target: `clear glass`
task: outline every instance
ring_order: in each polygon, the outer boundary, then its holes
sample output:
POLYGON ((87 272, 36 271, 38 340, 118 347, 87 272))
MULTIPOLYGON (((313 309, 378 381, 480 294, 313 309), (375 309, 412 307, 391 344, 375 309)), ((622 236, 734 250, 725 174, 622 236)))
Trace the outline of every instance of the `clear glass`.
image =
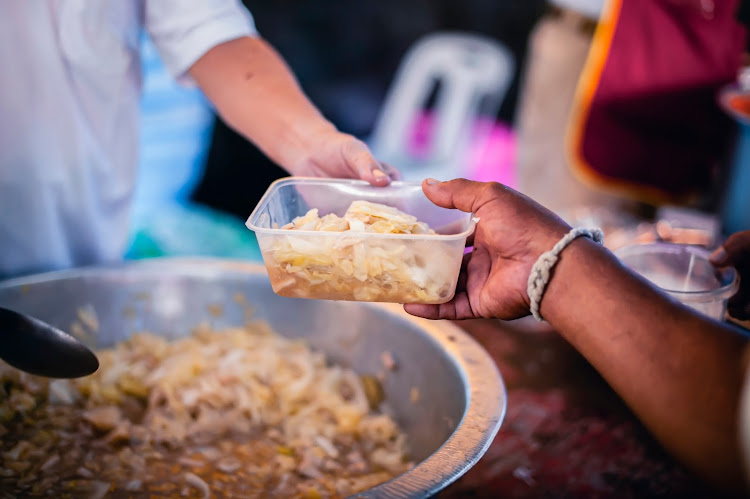
POLYGON ((426 198, 419 182, 393 182, 387 187, 372 187, 366 182, 357 180, 308 178, 295 177, 277 180, 270 186, 247 221, 246 226, 255 232, 274 292, 282 296, 315 299, 437 304, 449 301, 454 294, 467 237, 473 232, 475 224, 470 213, 438 207, 426 198), (317 208, 321 217, 331 212, 341 217, 354 200, 363 200, 388 205, 414 216, 434 229, 437 234, 389 234, 354 232, 329 232, 286 230, 280 228, 313 208, 317 208))
POLYGON ((724 320, 727 301, 737 291, 739 283, 737 273, 733 268, 716 269, 709 261, 710 251, 702 247, 669 243, 651 243, 627 246, 617 250, 615 254, 623 264, 640 274, 683 303, 717 320, 724 320))

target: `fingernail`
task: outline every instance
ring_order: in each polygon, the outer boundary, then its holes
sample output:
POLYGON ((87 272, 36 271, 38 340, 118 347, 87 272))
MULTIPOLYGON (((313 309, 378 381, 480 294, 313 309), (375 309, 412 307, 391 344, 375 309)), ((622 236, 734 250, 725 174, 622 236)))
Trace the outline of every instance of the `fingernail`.
POLYGON ((727 256, 724 247, 719 247, 710 255, 709 259, 712 263, 719 264, 723 262, 727 256))
POLYGON ((388 177, 383 171, 375 169, 372 173, 375 179, 387 178, 388 177))
POLYGON ((433 186, 438 185, 441 183, 441 182, 433 178, 430 178, 426 179, 426 184, 433 186))

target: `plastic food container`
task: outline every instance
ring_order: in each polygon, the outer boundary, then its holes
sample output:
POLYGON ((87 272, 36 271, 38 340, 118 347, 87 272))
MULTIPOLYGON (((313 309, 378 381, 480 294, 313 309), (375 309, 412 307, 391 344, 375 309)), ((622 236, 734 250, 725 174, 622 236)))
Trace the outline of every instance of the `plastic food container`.
POLYGON ((622 263, 643 276, 683 303, 717 320, 723 320, 725 316, 727 301, 737 290, 739 285, 737 273, 734 268, 716 269, 709 261, 710 251, 701 247, 668 243, 652 243, 627 246, 615 252, 622 263))
POLYGON ((366 181, 293 177, 274 181, 261 199, 245 225, 255 232, 274 292, 282 296, 315 299, 439 304, 449 301, 454 294, 467 237, 473 232, 475 225, 471 214, 438 207, 426 198, 419 182, 393 182, 387 187, 372 187, 366 181), (312 208, 317 208, 321 217, 330 213, 343 216, 350 204, 357 199, 388 205, 408 214, 429 225, 437 234, 387 234, 353 231, 333 232, 281 229, 295 218, 304 215, 312 208))

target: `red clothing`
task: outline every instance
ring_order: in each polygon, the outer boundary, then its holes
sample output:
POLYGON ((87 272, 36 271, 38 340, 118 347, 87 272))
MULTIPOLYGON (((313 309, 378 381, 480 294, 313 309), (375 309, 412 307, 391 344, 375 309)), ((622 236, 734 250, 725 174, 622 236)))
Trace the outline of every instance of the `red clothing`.
POLYGON ((736 79, 745 45, 745 30, 735 18, 739 0, 718 0, 711 2, 696 0, 612 0, 605 10, 584 71, 571 124, 569 149, 576 172, 588 182, 623 191, 640 200, 656 201, 683 199, 697 192, 705 192, 711 184, 712 171, 724 154, 729 122, 717 105, 716 94, 720 87, 736 79))

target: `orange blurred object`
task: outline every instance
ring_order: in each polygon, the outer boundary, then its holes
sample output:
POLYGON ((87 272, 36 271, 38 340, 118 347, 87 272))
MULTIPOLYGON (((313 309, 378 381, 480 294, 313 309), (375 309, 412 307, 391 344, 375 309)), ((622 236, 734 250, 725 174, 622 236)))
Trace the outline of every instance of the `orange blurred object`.
POLYGON ((730 109, 743 115, 746 117, 750 118, 750 94, 736 94, 729 97, 728 101, 728 105, 730 109))

